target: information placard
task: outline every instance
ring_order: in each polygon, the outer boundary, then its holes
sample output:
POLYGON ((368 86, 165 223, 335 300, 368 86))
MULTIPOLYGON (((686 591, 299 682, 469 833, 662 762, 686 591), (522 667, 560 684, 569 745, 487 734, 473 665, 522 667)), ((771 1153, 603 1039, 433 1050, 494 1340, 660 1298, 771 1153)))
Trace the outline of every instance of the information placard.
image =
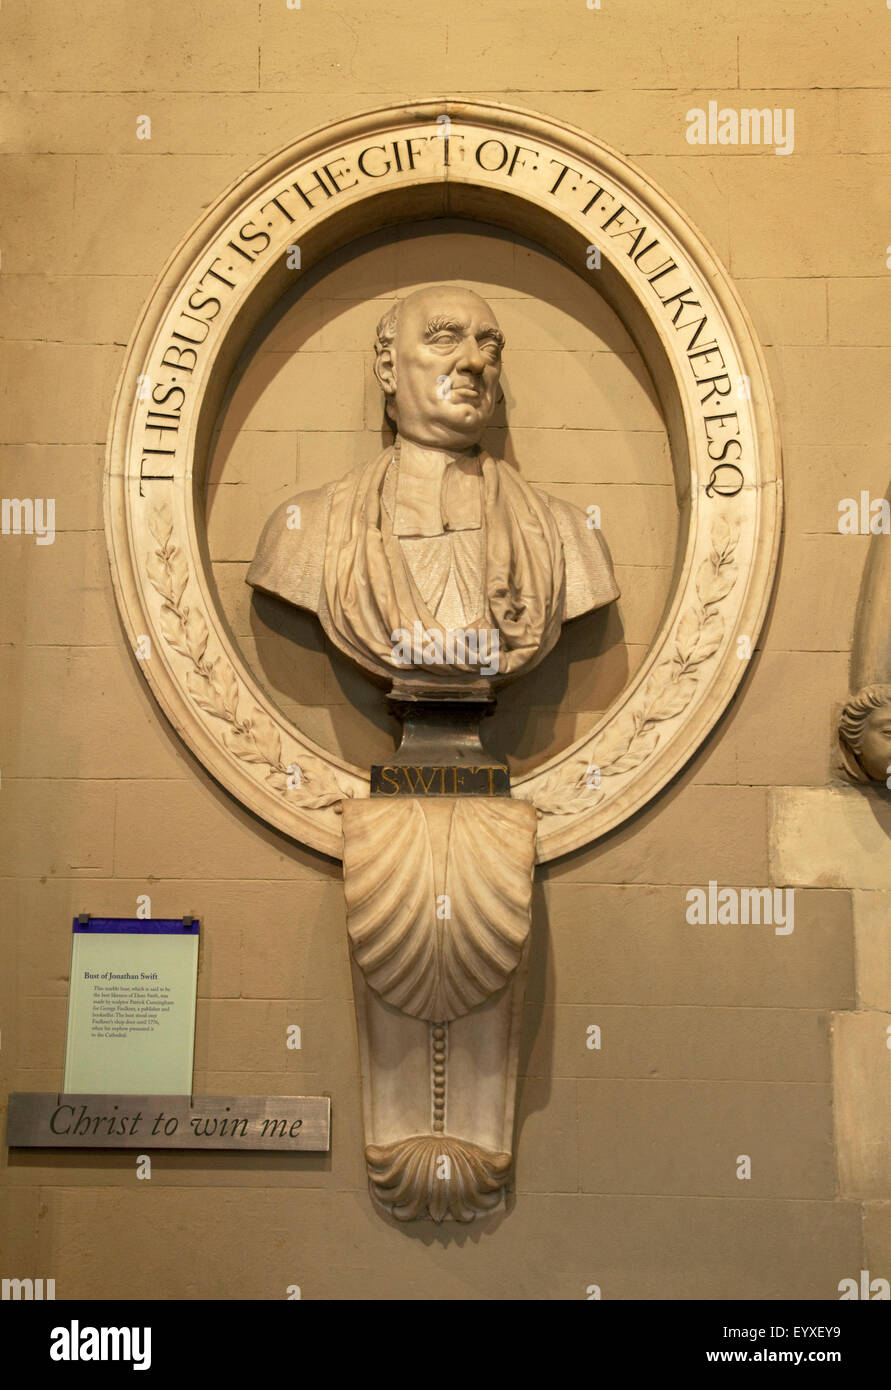
POLYGON ((78 918, 73 922, 73 931, 64 1086, 65 1093, 125 1093, 190 1095, 192 1086, 199 933, 199 923, 191 919, 153 920, 78 918))

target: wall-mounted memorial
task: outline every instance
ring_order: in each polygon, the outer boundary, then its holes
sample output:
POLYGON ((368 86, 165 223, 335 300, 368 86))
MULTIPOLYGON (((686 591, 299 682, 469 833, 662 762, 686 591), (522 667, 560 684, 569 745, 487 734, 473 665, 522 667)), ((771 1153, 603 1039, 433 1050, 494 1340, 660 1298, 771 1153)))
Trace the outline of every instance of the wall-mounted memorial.
POLYGON ((775 418, 762 355, 740 302, 715 256, 670 199, 612 150, 574 128, 505 106, 434 100, 361 115, 314 132, 253 169, 209 209, 166 265, 132 340, 115 402, 106 480, 106 521, 116 594, 139 672, 186 743, 222 787, 279 831, 342 862, 362 1063, 367 1165, 372 1198, 398 1219, 474 1220, 501 1204, 512 1164, 516 1070, 530 937, 533 866, 595 841, 649 803, 702 744, 742 680, 770 598, 780 530, 781 488, 775 418), (432 283, 383 305, 374 341, 375 374, 389 424, 380 448, 317 487, 297 492, 270 514, 247 578, 253 587, 314 614, 333 648, 383 689, 403 732, 392 756, 355 764, 321 746, 280 709, 234 639, 209 568, 203 502, 211 440, 235 365, 267 313, 329 257, 368 233, 422 219, 475 220, 541 246, 596 287, 633 338, 654 382, 671 447, 679 537, 671 591, 648 651, 609 708, 538 766, 513 776, 497 747, 488 748, 484 721, 503 689, 517 687, 565 639, 566 626, 617 601, 608 525, 531 483, 483 440, 512 348, 493 304, 461 284, 432 283))

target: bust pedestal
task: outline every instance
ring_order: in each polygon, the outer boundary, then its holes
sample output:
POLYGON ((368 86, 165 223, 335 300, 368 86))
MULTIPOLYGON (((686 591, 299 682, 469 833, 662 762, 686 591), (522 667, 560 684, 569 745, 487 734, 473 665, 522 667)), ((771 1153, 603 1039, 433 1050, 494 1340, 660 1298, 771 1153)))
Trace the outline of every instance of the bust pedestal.
POLYGON ((510 799, 506 767, 485 752, 475 731, 481 705, 439 701, 427 719, 421 701, 407 706, 405 739, 389 768, 415 772, 415 779, 343 804, 344 883, 362 1066, 367 1168, 373 1198, 396 1218, 470 1221, 501 1204, 511 1165, 516 1074, 529 945, 536 814, 531 804, 510 799), (447 794, 452 784, 483 772, 489 793, 447 794), (425 761, 408 761, 417 751, 425 761))

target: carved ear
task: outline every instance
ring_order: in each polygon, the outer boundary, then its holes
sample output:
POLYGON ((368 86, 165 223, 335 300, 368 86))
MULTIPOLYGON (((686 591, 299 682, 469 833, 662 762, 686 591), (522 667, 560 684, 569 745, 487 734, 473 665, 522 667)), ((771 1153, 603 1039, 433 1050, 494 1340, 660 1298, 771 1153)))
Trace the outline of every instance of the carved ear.
POLYGON ((374 363, 374 369, 375 375, 384 393, 389 397, 394 397, 396 390, 396 366, 392 346, 381 349, 376 355, 374 363))

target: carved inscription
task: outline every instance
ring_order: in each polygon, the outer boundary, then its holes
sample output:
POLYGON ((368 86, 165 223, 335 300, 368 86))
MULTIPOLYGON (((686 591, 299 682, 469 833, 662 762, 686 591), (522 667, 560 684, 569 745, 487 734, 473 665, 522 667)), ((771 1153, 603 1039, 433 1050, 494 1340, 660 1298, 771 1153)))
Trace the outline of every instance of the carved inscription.
POLYGON ((450 164, 463 163, 509 184, 534 182, 538 195, 583 218, 602 233, 602 254, 630 261, 656 311, 667 316, 682 342, 699 406, 699 424, 714 471, 708 483, 708 495, 734 496, 749 479, 735 396, 748 397, 748 378, 736 376, 723 328, 708 311, 661 228, 647 224, 646 216, 589 174, 546 152, 492 135, 467 139, 453 130, 448 141, 439 132, 349 147, 304 171, 257 204, 250 216, 223 232, 216 255, 209 258, 185 290, 177 322, 155 351, 160 352, 142 378, 141 400, 148 404, 141 435, 140 494, 142 481, 173 481, 182 413, 201 366, 202 352, 261 261, 277 255, 298 235, 301 222, 372 184, 416 178, 419 174, 446 173, 450 164))
POLYGON ((511 796, 508 767, 499 765, 411 765, 390 764, 371 766, 371 796, 511 796))

